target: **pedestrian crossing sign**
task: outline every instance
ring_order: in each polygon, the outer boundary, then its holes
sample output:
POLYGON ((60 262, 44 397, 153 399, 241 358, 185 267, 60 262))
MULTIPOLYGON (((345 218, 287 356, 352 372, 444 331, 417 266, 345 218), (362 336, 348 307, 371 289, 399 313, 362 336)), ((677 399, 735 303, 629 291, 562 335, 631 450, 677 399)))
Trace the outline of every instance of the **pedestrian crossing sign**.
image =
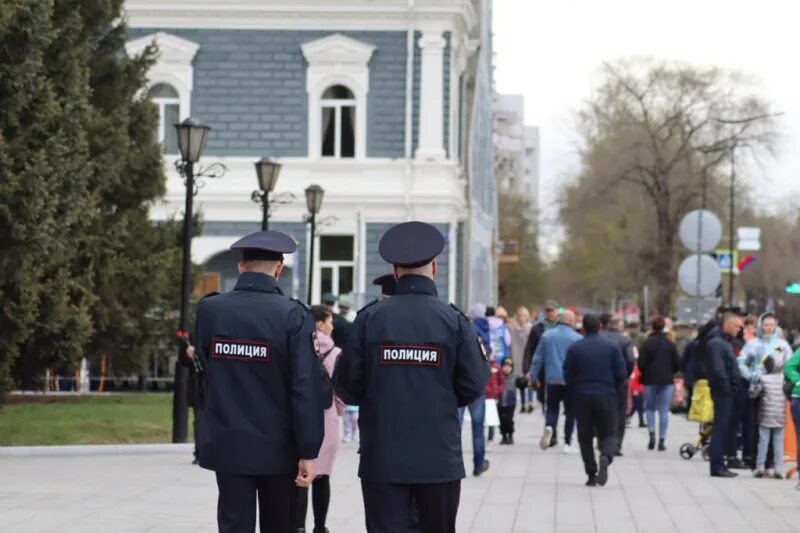
POLYGON ((731 273, 734 269, 738 262, 738 251, 732 251, 728 249, 720 249, 715 252, 717 263, 722 273, 731 273))

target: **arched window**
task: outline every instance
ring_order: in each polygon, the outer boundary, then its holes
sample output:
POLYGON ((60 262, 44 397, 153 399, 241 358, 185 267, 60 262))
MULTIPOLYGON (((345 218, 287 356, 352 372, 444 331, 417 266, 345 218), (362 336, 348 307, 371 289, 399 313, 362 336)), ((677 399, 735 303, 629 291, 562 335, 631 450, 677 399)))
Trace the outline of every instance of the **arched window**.
POLYGON ((170 85, 163 83, 158 83, 150 88, 148 92, 148 97, 153 103, 157 105, 159 114, 159 123, 157 133, 157 140, 163 144, 165 154, 178 154, 177 132, 173 124, 180 122, 180 100, 178 92, 170 85))
POLYGON ((324 91, 320 103, 322 108, 321 135, 321 155, 325 157, 344 158, 355 158, 356 126, 356 100, 352 92, 346 87, 342 85, 333 85, 324 91))

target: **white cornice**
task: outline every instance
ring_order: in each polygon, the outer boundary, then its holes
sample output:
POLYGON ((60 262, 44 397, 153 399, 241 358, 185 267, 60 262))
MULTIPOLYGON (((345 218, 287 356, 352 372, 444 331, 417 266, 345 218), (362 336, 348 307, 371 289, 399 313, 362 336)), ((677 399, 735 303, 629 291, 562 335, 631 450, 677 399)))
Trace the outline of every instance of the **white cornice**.
POLYGON ((129 56, 135 56, 141 54, 145 48, 155 41, 159 50, 159 60, 171 63, 191 64, 199 48, 198 44, 182 38, 162 32, 158 32, 127 42, 125 46, 127 52, 129 56))
POLYGON ((329 63, 337 64, 352 63, 365 68, 374 50, 375 46, 356 40, 338 33, 302 44, 301 48, 304 56, 310 65, 329 63))
POLYGON ((227 3, 216 0, 131 0, 126 3, 126 15, 130 26, 144 28, 150 27, 236 29, 300 29, 333 31, 340 30, 406 30, 412 21, 419 26, 438 26, 444 31, 455 31, 466 34, 471 32, 477 23, 477 16, 470 0, 416 0, 413 11, 409 10, 407 0, 235 0, 227 3))

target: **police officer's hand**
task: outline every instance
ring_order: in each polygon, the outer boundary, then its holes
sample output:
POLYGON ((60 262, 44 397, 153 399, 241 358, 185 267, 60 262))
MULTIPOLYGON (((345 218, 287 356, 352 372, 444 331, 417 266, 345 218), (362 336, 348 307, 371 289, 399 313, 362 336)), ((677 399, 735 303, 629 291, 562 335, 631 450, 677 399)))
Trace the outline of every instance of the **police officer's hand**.
POLYGON ((312 483, 315 477, 314 470, 315 472, 315 460, 308 460, 300 459, 298 466, 298 473, 295 482, 297 487, 309 487, 312 483))

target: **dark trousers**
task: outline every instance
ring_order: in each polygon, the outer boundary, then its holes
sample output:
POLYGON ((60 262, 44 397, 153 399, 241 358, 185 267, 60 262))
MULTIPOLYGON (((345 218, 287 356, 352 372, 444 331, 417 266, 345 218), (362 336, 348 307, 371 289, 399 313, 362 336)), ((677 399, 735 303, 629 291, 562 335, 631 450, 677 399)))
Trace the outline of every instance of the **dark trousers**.
POLYGON ((298 488, 298 500, 297 529, 305 528, 307 514, 309 494, 309 490, 311 491, 315 530, 324 530, 326 525, 326 520, 330 502, 330 477, 327 475, 320 475, 315 478, 310 489, 308 488, 298 488))
POLYGON ((756 449, 758 440, 758 430, 757 417, 759 400, 751 399, 747 396, 744 406, 742 433, 742 459, 753 468, 755 468, 756 449))
POLYGON ((617 398, 617 416, 616 420, 617 424, 617 451, 621 451, 623 440, 625 435, 626 423, 627 400, 628 396, 628 381, 626 380, 623 385, 619 388, 617 398))
POLYGON ((732 391, 730 421, 728 434, 726 438, 725 452, 725 456, 730 459, 738 457, 738 437, 743 425, 746 410, 746 406, 749 401, 747 389, 739 389, 732 391))
POLYGON ((373 482, 362 480, 362 491, 365 508, 366 528, 368 533, 456 533, 456 517, 459 505, 461 481, 431 484, 400 484, 373 482))
POLYGON ((714 416, 710 447, 710 472, 714 474, 722 472, 725 468, 724 459, 725 449, 730 439, 731 427, 732 427, 731 418, 733 406, 733 398, 732 393, 716 392, 712 389, 711 393, 714 404, 714 416))
POLYGON ((566 385, 548 384, 546 392, 546 401, 547 405, 545 417, 546 425, 552 427, 555 435, 556 425, 558 420, 560 404, 563 402, 565 415, 564 432, 564 440, 565 444, 570 444, 574 427, 575 419, 571 403, 571 399, 567 395, 566 385))
POLYGON ((514 419, 515 405, 508 406, 498 406, 498 411, 500 422, 500 433, 503 435, 513 435, 514 431, 514 419))
MULTIPOLYGON (((645 422, 644 419, 644 397, 643 393, 632 396, 632 402, 633 412, 638 413, 638 421, 640 426, 643 426, 645 422)), ((634 414, 632 412, 631 416, 634 414)))
POLYGON ((260 532, 265 533, 293 533, 296 527, 297 505, 297 490, 293 475, 277 476, 251 476, 216 473, 219 494, 217 514, 219 533, 247 533, 255 531, 256 509, 256 500, 258 501, 260 532))
POLYGON ((578 438, 581 454, 587 475, 592 476, 596 474, 598 469, 593 444, 594 436, 597 435, 601 455, 607 457, 610 464, 618 447, 617 440, 617 431, 618 398, 614 396, 578 395, 573 400, 578 429, 578 438))

